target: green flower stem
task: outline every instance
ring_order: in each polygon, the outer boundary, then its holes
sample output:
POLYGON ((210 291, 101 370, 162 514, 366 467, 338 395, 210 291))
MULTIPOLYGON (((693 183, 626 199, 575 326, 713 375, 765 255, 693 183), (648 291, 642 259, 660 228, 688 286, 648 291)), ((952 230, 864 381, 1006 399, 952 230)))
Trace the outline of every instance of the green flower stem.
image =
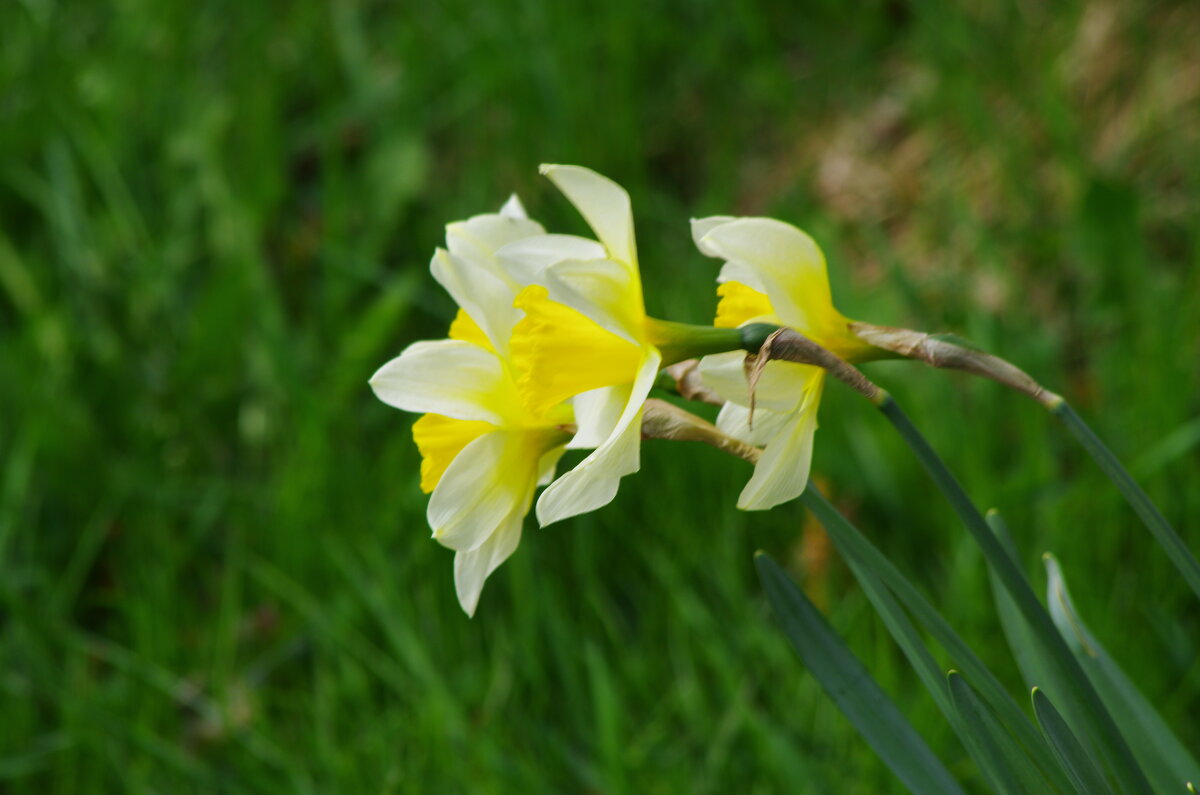
POLYGON ((763 323, 752 323, 741 326, 738 330, 741 338, 741 347, 749 353, 757 354, 770 337, 781 329, 777 326, 763 323))
POLYGON ((739 329, 695 325, 651 318, 646 318, 646 327, 649 340, 662 353, 664 367, 688 359, 743 349, 742 335, 739 329))
POLYGON ((1195 594, 1200 598, 1200 564, 1177 533, 1117 458, 1064 399, 1048 409, 1064 424, 1118 489, 1173 562, 1195 594))

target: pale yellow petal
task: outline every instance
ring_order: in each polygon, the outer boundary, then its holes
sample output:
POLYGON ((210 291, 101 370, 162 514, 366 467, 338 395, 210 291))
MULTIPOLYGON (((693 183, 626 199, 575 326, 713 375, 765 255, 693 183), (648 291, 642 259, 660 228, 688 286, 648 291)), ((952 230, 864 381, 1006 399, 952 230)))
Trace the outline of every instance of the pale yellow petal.
POLYGON ((503 356, 507 355, 508 341, 513 327, 520 318, 520 314, 511 304, 517 292, 517 287, 497 274, 498 267, 482 267, 477 259, 454 255, 444 249, 437 249, 432 259, 430 269, 433 276, 487 336, 491 347, 503 356))
POLYGON ((483 544, 518 506, 524 506, 522 513, 528 508, 540 474, 539 465, 546 452, 565 443, 566 434, 550 430, 536 431, 502 429, 483 434, 465 446, 447 467, 434 490, 427 509, 427 517, 435 538, 444 545, 459 551, 472 550, 483 544))
POLYGON ((555 478, 558 463, 567 450, 566 445, 557 446, 542 455, 538 465, 538 473, 537 486, 543 486, 549 485, 555 478))
POLYGON ((435 414, 424 414, 412 426, 413 437, 422 458, 420 488, 426 493, 432 493, 448 466, 468 444, 485 433, 497 430, 497 426, 487 422, 468 420, 460 420, 435 414))
POLYGON ((723 265, 718 275, 717 281, 720 285, 729 282, 738 282, 749 287, 757 292, 765 294, 766 289, 762 282, 761 277, 754 267, 746 263, 735 261, 727 261, 723 265))
POLYGON ((822 332, 840 317, 833 308, 824 257, 814 241, 799 229, 777 220, 768 218, 746 218, 717 226, 704 239, 707 246, 725 259, 751 266, 760 275, 762 284, 775 310, 784 323, 812 336, 822 332))
POLYGON ((538 223, 529 219, 502 214, 477 215, 465 221, 451 223, 446 226, 447 247, 452 254, 470 259, 479 266, 495 271, 490 260, 499 249, 523 238, 545 234, 544 228, 538 223))
POLYGON ((725 403, 720 410, 715 424, 724 434, 753 445, 764 446, 785 427, 792 417, 791 413, 778 412, 757 408, 751 417, 750 408, 733 403, 725 403))
POLYGON ((619 420, 629 399, 632 383, 600 388, 578 394, 572 400, 577 431, 568 446, 572 449, 593 449, 600 446, 611 435, 619 420))
POLYGON ((521 416, 522 409, 515 383, 496 354, 464 340, 442 340, 414 343, 396 358, 383 365, 370 379, 370 384, 379 400, 406 411, 438 414, 465 420, 479 420, 503 426, 521 416))
POLYGON ((497 250, 520 239, 544 234, 544 227, 528 218, 514 195, 499 213, 478 215, 466 220, 449 224, 446 228, 447 250, 437 250, 431 263, 431 271, 435 278, 478 325, 491 341, 491 347, 506 356, 508 335, 519 316, 511 306, 512 300, 522 285, 512 280, 496 259, 497 250))
POLYGON ((704 241, 705 236, 718 226, 736 220, 735 216, 710 216, 703 218, 694 218, 690 220, 690 225, 693 242, 701 252, 710 257, 720 257, 719 253, 711 249, 704 241))
POLYGON ((530 507, 528 502, 515 507, 484 542, 474 549, 456 552, 454 563, 454 574, 456 593, 461 606, 468 616, 474 616, 485 581, 506 559, 510 557, 519 545, 524 517, 530 507))
POLYGON ((499 215, 512 219, 525 220, 529 218, 528 213, 516 193, 513 193, 505 203, 499 210, 499 215))
POLYGON ((795 411, 800 407, 816 383, 820 383, 825 371, 819 367, 786 361, 776 360, 767 363, 759 375, 755 390, 755 405, 773 411, 795 411))
POLYGON ((739 496, 737 507, 743 510, 766 510, 798 497, 805 489, 810 473, 814 436, 817 425, 817 413, 823 381, 823 376, 810 392, 802 408, 790 416, 789 421, 768 443, 755 467, 753 475, 739 496))
POLYGON ((626 191, 615 182, 589 169, 576 166, 554 165, 542 165, 540 170, 564 193, 588 223, 611 257, 621 262, 636 266, 637 262, 633 221, 630 199, 626 191))
POLYGON ((723 353, 706 356, 700 360, 699 371, 702 382, 709 388, 715 391, 725 400, 747 405, 749 397, 745 371, 746 353, 741 351, 731 351, 723 353))
MULTIPOLYGON (((789 412, 795 410, 802 402, 805 390, 809 388, 813 378, 824 372, 819 367, 776 360, 767 363, 760 374, 756 385, 755 398, 756 407, 779 412, 789 412)), ((749 388, 744 366, 745 352, 730 352, 701 358, 700 369, 701 380, 710 388, 717 392, 724 400, 748 407, 750 403, 749 388)))
POLYGON ((560 234, 544 234, 520 239, 497 250, 496 255, 497 261, 511 279, 522 286, 542 282, 543 275, 548 267, 564 260, 590 260, 607 258, 606 249, 597 241, 579 236, 560 234))
POLYGON ((537 519, 544 526, 563 519, 597 509, 609 503, 616 495, 621 478, 638 470, 640 466, 640 449, 642 408, 657 375, 662 356, 651 348, 640 365, 623 413, 609 438, 572 470, 563 474, 543 492, 537 503, 537 519))

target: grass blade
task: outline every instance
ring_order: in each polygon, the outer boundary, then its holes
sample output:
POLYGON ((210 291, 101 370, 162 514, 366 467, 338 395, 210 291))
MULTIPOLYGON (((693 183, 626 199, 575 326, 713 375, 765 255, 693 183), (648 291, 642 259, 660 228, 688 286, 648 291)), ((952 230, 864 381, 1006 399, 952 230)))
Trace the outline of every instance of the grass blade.
POLYGON ((1134 753, 1142 764, 1157 791, 1167 792, 1178 788, 1181 782, 1200 779, 1200 764, 1178 739, 1152 705, 1094 637, 1078 616, 1057 560, 1048 553, 1044 558, 1047 572, 1047 600, 1052 618, 1115 718, 1124 726, 1134 753))
POLYGON ((947 499, 983 552, 986 560, 1028 625, 1046 664, 1053 671, 1056 695, 1070 708, 1069 713, 1081 716, 1082 724, 1094 730, 1098 749, 1102 753, 1106 766, 1120 784, 1122 791, 1130 793, 1151 792, 1150 785, 1116 724, 1014 560, 999 542, 984 519, 944 463, 890 395, 886 395, 876 403, 915 454, 947 499))
POLYGON ((953 793, 961 795, 962 790, 920 736, 815 607, 775 561, 760 552, 755 561, 765 590, 778 621, 807 668, 811 671, 826 692, 896 776, 914 793, 953 793))
POLYGON ((1200 564, 1177 533, 1133 478, 1116 457, 1066 401, 1050 409, 1065 425, 1114 484, 1166 552, 1173 563, 1196 595, 1200 598, 1200 564))
POLYGON ((1034 687, 1031 694, 1035 714, 1042 729, 1080 795, 1111 795, 1112 791, 1105 780, 1064 719, 1041 689, 1034 687))

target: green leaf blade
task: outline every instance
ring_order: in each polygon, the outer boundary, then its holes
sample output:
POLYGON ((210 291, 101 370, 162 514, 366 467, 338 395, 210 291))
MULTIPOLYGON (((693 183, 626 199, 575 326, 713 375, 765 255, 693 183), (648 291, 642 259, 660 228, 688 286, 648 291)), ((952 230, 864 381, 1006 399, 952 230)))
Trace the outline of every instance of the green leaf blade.
POLYGON ((963 791, 917 732, 844 643, 817 609, 774 560, 760 552, 755 561, 765 591, 779 623, 804 663, 830 697, 898 778, 914 793, 944 793, 962 795, 963 791))
POLYGON ((1149 783, 1116 723, 1056 628, 1015 559, 998 540, 992 529, 937 453, 891 396, 885 394, 876 404, 910 448, 957 514, 985 557, 990 570, 1003 586, 1035 642, 1038 653, 1054 680, 1053 690, 1070 715, 1083 717, 1071 724, 1087 728, 1108 769, 1125 793, 1151 792, 1149 783))
POLYGON ((1041 790, 1069 792, 1072 785, 1060 768, 1043 736, 997 678, 912 583, 851 523, 811 484, 800 497, 825 528, 834 544, 877 611, 891 635, 904 652, 957 734, 966 742, 961 721, 950 697, 945 676, 913 626, 913 619, 936 640, 979 689, 980 695, 1042 773, 1041 790))
POLYGON ((1112 795, 1112 791, 1103 776, 1061 715, 1041 690, 1036 687, 1032 689, 1031 698, 1039 724, 1071 780, 1081 795, 1112 795))
POLYGON ((1142 764, 1156 791, 1176 791, 1181 782, 1200 780, 1200 764, 1176 736, 1154 707, 1090 632, 1079 616, 1071 599, 1061 568, 1053 555, 1047 554, 1044 558, 1047 574, 1047 600, 1051 617, 1108 708, 1125 731, 1134 754, 1142 764))
POLYGON ((1036 771, 1027 768, 1022 752, 984 704, 962 675, 953 670, 946 676, 953 701, 966 731, 973 756, 995 790, 1006 795, 1022 795, 1035 792, 1027 787, 1026 782, 1032 779, 1036 771))
POLYGON ((1050 410, 1063 422, 1101 469, 1110 479, 1164 550, 1197 597, 1200 598, 1200 564, 1187 545, 1112 452, 1066 401, 1062 401, 1050 410))

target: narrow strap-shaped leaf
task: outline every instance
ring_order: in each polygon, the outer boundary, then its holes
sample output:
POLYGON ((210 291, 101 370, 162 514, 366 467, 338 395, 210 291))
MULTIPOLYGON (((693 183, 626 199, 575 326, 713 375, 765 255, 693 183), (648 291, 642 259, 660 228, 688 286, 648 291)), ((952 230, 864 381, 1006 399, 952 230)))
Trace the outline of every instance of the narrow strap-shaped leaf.
POLYGON ((961 795, 963 791, 916 731, 806 596, 771 558, 760 552, 755 561, 767 596, 782 628, 804 663, 830 697, 894 774, 914 793, 951 793, 961 795))
POLYGON ((1016 767, 1019 750, 1014 744, 963 677, 956 671, 949 671, 947 678, 952 698, 966 729, 973 756, 977 761, 989 782, 996 791, 1005 795, 1018 795, 1029 792, 1022 782, 1016 767))
MULTIPOLYGON (((1057 677, 1056 670, 1047 659, 1043 645, 1038 642, 1032 628, 1022 615, 1011 596, 1000 581, 994 570, 989 568, 988 578, 1003 632, 1027 687, 1061 689, 1061 682, 1057 677)), ((1014 542, 1001 515, 994 509, 988 512, 986 520, 996 537, 1014 560, 1018 557, 1014 542)), ((1093 754, 1099 742, 1088 729, 1087 716, 1076 711, 1070 717, 1086 726, 1079 739, 1093 754)), ((1072 707, 1076 706, 1075 702, 1071 702, 1072 707)))
POLYGON ((1050 410, 1062 421, 1118 489, 1161 546, 1196 595, 1200 598, 1200 564, 1181 538, 1117 458, 1067 402, 1063 401, 1050 410))
POLYGON ((1045 739, 995 676, 912 583, 850 522, 811 484, 800 498, 826 529, 833 543, 883 620, 892 636, 900 646, 956 731, 962 737, 961 722, 950 698, 944 674, 913 627, 909 614, 950 654, 954 664, 979 685, 980 695, 1022 746, 1045 778, 1042 790, 1070 792, 1071 782, 1065 777, 1045 739))
POLYGON ((941 459, 890 395, 884 395, 876 405, 892 423, 947 499, 981 549, 985 558, 1029 626, 1033 637, 1044 652, 1044 659, 1055 674, 1055 694, 1064 704, 1073 706, 1072 714, 1086 715, 1086 725, 1093 729, 1106 766, 1120 784, 1121 790, 1132 795, 1152 792, 1150 785, 1113 719, 1062 638, 1019 567, 993 534, 983 517, 941 459))
POLYGON ((1112 791, 1108 784, 1061 715, 1053 705, 1048 697, 1038 688, 1034 687, 1030 693, 1036 717, 1046 736, 1080 795, 1112 795, 1112 791))
POLYGON ((1124 727, 1134 753, 1142 764, 1156 791, 1165 792, 1179 789, 1181 782, 1200 779, 1200 764, 1176 736, 1156 710, 1091 633, 1078 615, 1072 601, 1060 567, 1052 555, 1046 554, 1045 559, 1047 574, 1047 601, 1052 618, 1115 718, 1124 727))
MULTIPOLYGON (((893 638, 901 648, 948 720, 955 723, 957 717, 942 670, 932 655, 907 614, 885 584, 877 575, 878 571, 862 555, 858 544, 854 544, 853 537, 862 535, 810 485, 802 498, 827 531, 868 598, 876 608, 893 638)), ((862 537, 862 543, 869 543, 862 537)))

